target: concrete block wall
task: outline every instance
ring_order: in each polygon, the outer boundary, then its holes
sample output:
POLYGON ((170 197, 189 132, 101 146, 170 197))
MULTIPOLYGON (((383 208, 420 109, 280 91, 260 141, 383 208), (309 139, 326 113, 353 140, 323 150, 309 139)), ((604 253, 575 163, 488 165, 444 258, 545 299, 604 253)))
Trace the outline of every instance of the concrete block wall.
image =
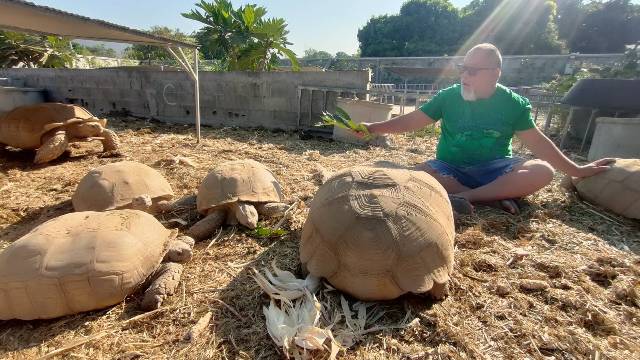
MULTIPOLYGON (((100 69, 90 70, 68 69, 0 69, 0 76, 24 80, 25 86, 47 89, 48 100, 79 104, 98 114, 126 110, 135 115, 152 117, 163 121, 190 124, 194 122, 194 83, 184 71, 140 71, 133 69, 100 69)), ((203 125, 222 126, 259 127, 283 129, 295 129, 298 124, 298 86, 307 86, 358 89, 367 89, 371 74, 367 71, 343 71, 339 72, 200 72, 201 119, 203 125)), ((324 98, 313 92, 312 97, 312 107, 315 117, 322 111, 324 98)), ((310 96, 302 94, 302 109, 308 109, 310 96)), ((336 96, 326 96, 330 108, 335 107, 336 96)))

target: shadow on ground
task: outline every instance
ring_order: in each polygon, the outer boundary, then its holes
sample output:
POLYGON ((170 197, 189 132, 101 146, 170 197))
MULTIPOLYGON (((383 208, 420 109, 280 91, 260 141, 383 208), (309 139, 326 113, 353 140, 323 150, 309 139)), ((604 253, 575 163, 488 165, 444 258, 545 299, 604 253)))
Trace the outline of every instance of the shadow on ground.
POLYGON ((17 222, 10 224, 0 231, 0 239, 7 242, 12 242, 27 234, 29 232, 34 228, 49 220, 62 215, 73 212, 73 207, 70 199, 56 204, 45 206, 31 210, 22 216, 20 218, 17 222))

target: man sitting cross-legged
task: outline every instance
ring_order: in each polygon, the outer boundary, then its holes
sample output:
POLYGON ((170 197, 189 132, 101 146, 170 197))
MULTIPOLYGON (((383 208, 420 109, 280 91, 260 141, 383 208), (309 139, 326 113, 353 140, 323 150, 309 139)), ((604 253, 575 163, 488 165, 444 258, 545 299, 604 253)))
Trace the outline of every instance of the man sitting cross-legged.
POLYGON ((441 120, 441 134, 437 148, 436 158, 418 166, 436 178, 449 193, 454 210, 459 213, 473 213, 472 203, 497 203, 505 210, 514 214, 519 211, 517 203, 513 200, 536 192, 551 182, 555 168, 573 177, 589 177, 607 169, 611 159, 602 159, 585 166, 579 166, 570 160, 541 132, 537 129, 531 114, 531 106, 528 100, 498 83, 501 73, 502 58, 498 49, 490 44, 480 44, 471 49, 466 55, 460 69, 460 83, 440 91, 430 101, 414 112, 379 123, 364 124, 372 134, 400 133, 419 129, 441 120), (514 135, 540 159, 528 160, 512 156, 512 139, 514 135))

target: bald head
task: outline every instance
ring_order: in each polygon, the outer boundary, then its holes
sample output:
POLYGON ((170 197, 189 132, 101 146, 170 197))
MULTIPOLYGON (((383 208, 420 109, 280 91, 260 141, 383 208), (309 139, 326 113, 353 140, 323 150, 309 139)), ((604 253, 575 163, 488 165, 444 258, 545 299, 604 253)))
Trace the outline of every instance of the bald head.
POLYGON ((483 43, 475 46, 467 52, 467 56, 470 56, 472 54, 480 54, 486 59, 487 63, 498 68, 502 68, 502 57, 500 52, 498 48, 492 44, 488 43, 483 43))

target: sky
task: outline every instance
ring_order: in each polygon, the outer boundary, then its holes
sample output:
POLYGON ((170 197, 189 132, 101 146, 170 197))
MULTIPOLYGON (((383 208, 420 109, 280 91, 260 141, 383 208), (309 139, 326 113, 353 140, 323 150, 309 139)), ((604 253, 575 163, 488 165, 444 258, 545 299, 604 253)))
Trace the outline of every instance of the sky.
MULTIPOLYGON (((304 50, 312 48, 327 51, 333 54, 340 51, 352 54, 358 50, 357 31, 373 16, 388 14, 397 14, 405 0, 231 0, 236 6, 248 3, 254 3, 266 7, 268 17, 283 17, 289 25, 289 41, 293 43, 292 50, 300 56, 304 54, 304 50)), ((43 5, 89 17, 99 19, 137 29, 145 30, 154 25, 162 25, 190 33, 200 28, 200 23, 182 17, 180 13, 187 12, 195 7, 196 0, 102 0, 29 0, 39 5, 43 5)), ((459 8, 467 4, 472 0, 452 0, 453 4, 459 8)))

